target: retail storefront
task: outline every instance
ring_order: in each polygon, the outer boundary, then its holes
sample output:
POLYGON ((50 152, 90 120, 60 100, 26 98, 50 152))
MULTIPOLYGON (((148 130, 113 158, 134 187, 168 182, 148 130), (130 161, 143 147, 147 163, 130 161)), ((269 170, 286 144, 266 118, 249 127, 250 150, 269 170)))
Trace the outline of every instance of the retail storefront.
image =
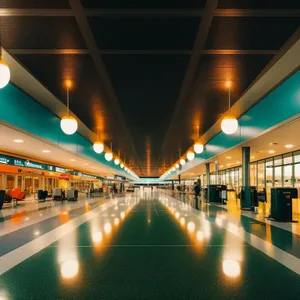
POLYGON ((0 154, 0 190, 11 190, 15 188, 21 188, 25 193, 27 199, 37 199, 37 190, 47 190, 50 195, 54 188, 71 189, 76 189, 83 192, 88 188, 98 188, 102 186, 103 178, 100 177, 73 171, 69 171, 64 168, 41 163, 17 157, 0 154))

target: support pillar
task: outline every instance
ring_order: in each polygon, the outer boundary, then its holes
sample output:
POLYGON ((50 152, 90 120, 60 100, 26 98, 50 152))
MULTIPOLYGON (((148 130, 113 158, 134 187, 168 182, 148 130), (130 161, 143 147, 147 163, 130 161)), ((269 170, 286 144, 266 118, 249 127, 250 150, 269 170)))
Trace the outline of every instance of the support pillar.
POLYGON ((178 175, 179 186, 180 184, 181 186, 181 175, 178 175))
POLYGON ((206 199, 207 197, 206 201, 209 202, 209 193, 210 177, 210 163, 207 163, 205 164, 206 168, 206 182, 207 188, 206 199))
POLYGON ((242 190, 241 205, 241 209, 246 210, 250 210, 251 208, 251 204, 250 185, 250 147, 242 147, 242 190))

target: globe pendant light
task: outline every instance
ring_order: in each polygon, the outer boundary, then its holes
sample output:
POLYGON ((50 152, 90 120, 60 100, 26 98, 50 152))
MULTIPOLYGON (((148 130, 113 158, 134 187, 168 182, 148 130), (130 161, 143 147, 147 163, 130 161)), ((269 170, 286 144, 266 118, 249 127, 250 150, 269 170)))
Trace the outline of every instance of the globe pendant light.
POLYGON ((178 169, 179 168, 179 164, 176 164, 176 166, 174 166, 178 169))
POLYGON ((194 146, 194 152, 198 154, 201 154, 202 153, 204 149, 204 145, 200 143, 195 143, 194 146))
POLYGON ((180 163, 182 166, 185 165, 185 161, 186 160, 182 159, 181 158, 180 163))
POLYGON ((98 140, 94 142, 93 147, 94 151, 99 154, 101 154, 104 150, 104 144, 100 141, 99 140, 99 131, 97 128, 97 136, 98 140))
POLYGON ((9 83, 10 79, 10 70, 7 64, 2 60, 0 60, 0 88, 3 88, 9 83))
POLYGON ((107 152, 106 154, 105 152, 105 158, 107 161, 111 161, 113 158, 113 154, 111 152, 107 152))
MULTIPOLYGON (((221 122, 221 128, 224 133, 228 135, 232 135, 233 134, 237 131, 238 127, 238 122, 236 118, 232 116, 225 116, 221 122)), ((227 82, 226 85, 228 88, 229 107, 230 110, 231 105, 231 101, 230 86, 231 86, 230 82, 227 82)))
POLYGON ((65 134, 70 135, 74 134, 77 130, 78 129, 78 125, 77 121, 74 117, 69 115, 69 89, 71 86, 71 81, 67 81, 66 83, 67 89, 67 115, 62 118, 60 124, 62 130, 65 134))
POLYGON ((124 169, 122 168, 124 168, 124 164, 122 162, 120 165, 120 168, 124 169))
POLYGON ((93 144, 93 148, 96 153, 101 154, 104 150, 104 144, 99 141, 97 141, 93 144))
POLYGON ((115 165, 119 165, 120 163, 120 161, 117 157, 114 161, 115 165))
POLYGON ((0 20, 0 88, 3 88, 9 83, 10 79, 10 70, 7 64, 2 59, 2 29, 1 18, 0 20))
POLYGON ((195 156, 194 152, 188 152, 187 154, 187 158, 190 162, 191 161, 193 160, 195 156))

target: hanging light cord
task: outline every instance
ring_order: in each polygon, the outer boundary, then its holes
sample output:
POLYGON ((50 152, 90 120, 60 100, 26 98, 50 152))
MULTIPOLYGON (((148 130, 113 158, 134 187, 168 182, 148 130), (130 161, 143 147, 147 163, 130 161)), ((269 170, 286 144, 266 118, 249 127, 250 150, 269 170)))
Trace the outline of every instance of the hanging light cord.
POLYGON ((67 116, 69 116, 69 87, 67 87, 67 116))

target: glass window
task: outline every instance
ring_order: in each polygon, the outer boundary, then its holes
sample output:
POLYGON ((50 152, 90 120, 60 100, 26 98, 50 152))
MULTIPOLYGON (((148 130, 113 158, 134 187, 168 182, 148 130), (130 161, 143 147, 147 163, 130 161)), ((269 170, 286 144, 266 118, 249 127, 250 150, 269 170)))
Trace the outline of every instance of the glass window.
POLYGON ((295 182, 294 186, 298 188, 300 188, 300 164, 295 164, 294 166, 295 178, 295 182))
POLYGON ((265 187, 265 172, 264 161, 260 161, 259 163, 258 161, 258 167, 257 165, 258 171, 258 190, 262 191, 265 187))
POLYGON ((300 162, 300 151, 298 151, 294 153, 294 162, 300 162))
POLYGON ((18 188, 22 188, 22 176, 18 176, 17 179, 17 186, 18 188))
POLYGON ((15 186, 14 185, 15 177, 11 175, 7 175, 6 184, 6 189, 10 190, 14 189, 15 186))
POLYGON ((283 167, 283 186, 286 187, 291 187, 293 186, 292 173, 292 165, 288 165, 283 167))
POLYGON ((278 166, 282 165, 282 156, 278 156, 274 158, 274 166, 278 166))
POLYGON ((293 160, 292 154, 290 153, 283 156, 283 163, 284 165, 288 164, 292 164, 293 160))
POLYGON ((282 187, 282 166, 278 166, 280 167, 275 167, 274 170, 274 186, 277 187, 282 187))
POLYGON ((254 163, 250 165, 250 185, 253 186, 257 186, 257 163, 254 163))

